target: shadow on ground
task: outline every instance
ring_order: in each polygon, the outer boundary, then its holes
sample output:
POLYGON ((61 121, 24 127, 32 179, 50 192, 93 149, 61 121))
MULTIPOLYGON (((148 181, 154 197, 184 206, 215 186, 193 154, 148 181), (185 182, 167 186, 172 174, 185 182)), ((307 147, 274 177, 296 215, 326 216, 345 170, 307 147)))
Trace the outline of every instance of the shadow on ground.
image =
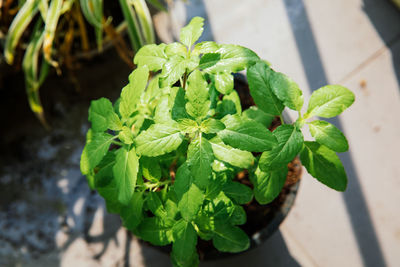
MULTIPOLYGON (((349 216, 358 247, 364 266, 386 266, 381 247, 378 240, 375 229, 372 222, 370 213, 368 209, 365 197, 361 189, 360 180, 353 162, 351 151, 339 155, 342 161, 348 175, 348 186, 346 191, 343 195, 348 216, 349 216)), ((313 91, 324 85, 329 84, 320 56, 318 48, 312 30, 305 6, 302 0, 286 0, 284 1, 287 14, 295 39, 297 47, 310 89, 313 91)), ((384 1, 365 0, 365 10, 373 17, 374 23, 381 31, 381 36, 393 36, 393 31, 394 25, 388 28, 390 20, 385 12, 390 13, 394 10, 373 10, 377 7, 371 3, 384 1)), ((335 118, 328 120, 339 128, 343 130, 340 119, 335 118)), ((396 39, 386 40, 388 45, 392 44, 396 39)), ((397 61, 394 65, 399 64, 397 55, 392 58, 397 61)), ((378 6, 385 8, 385 2, 378 6)), ((398 67, 395 73, 399 73, 398 67)), ((393 9, 393 5, 389 8, 393 9)))
MULTIPOLYGON (((300 266, 291 255, 280 231, 278 231, 270 237, 267 241, 255 249, 236 255, 232 253, 232 257, 221 259, 220 260, 206 261, 200 263, 200 267, 217 267, 221 266, 240 267, 246 266, 259 267, 277 267, 281 266, 288 267, 298 267, 300 266)), ((167 255, 152 247, 144 246, 142 249, 142 253, 145 266, 154 267, 152 266, 163 267, 168 267, 172 266, 169 258, 167 255)))
POLYGON ((397 80, 400 91, 400 51, 395 51, 394 47, 396 43, 400 43, 400 10, 389 0, 363 0, 363 9, 365 13, 368 17, 382 40, 391 53, 393 67, 397 80))

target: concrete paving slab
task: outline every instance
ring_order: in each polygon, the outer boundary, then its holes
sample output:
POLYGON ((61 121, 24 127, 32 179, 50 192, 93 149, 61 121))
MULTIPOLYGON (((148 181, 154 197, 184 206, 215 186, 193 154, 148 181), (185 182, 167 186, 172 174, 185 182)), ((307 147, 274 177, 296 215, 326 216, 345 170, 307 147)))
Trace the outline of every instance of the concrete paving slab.
MULTIPOLYGON (((308 95, 320 86, 329 83, 341 83, 354 91, 358 99, 354 106, 333 122, 343 129, 349 140, 351 151, 341 156, 349 176, 349 188, 345 194, 335 192, 321 185, 312 177, 305 175, 294 208, 280 229, 293 259, 303 266, 397 266, 400 260, 395 251, 400 251, 399 232, 398 227, 400 218, 396 204, 400 202, 398 193, 400 170, 396 161, 396 153, 400 148, 397 140, 400 135, 398 114, 400 114, 398 77, 399 69, 399 53, 400 15, 387 1, 320 1, 314 0, 248 1, 231 5, 232 1, 208 1, 195 1, 198 8, 203 3, 211 26, 214 40, 223 43, 236 43, 249 47, 271 62, 275 68, 288 74, 296 80, 308 95)), ((242 256, 252 263, 254 256, 242 256)))
MULTIPOLYGON (((400 166, 398 162, 398 155, 400 148, 400 143, 398 139, 400 135, 400 101, 399 88, 391 62, 392 58, 391 53, 387 50, 380 56, 362 69, 344 84, 353 89, 357 96, 357 101, 348 116, 344 116, 342 122, 353 148, 351 152, 356 166, 362 189, 366 197, 368 207, 386 263, 390 266, 397 266, 400 262, 400 215, 398 205, 400 198, 398 191, 400 187, 400 166)), ((400 41, 393 46, 392 53, 400 54, 400 41)))
MULTIPOLYGON (((306 0, 304 3, 309 19, 312 23, 312 28, 321 57, 329 80, 333 82, 340 82, 347 74, 352 72, 356 67, 362 64, 378 51, 398 38, 400 34, 400 14, 389 1, 375 0, 346 0, 330 1, 306 0)), ((285 2, 301 2, 299 1, 290 1, 286 0, 285 2)), ((297 19, 301 20, 302 16, 297 19)))

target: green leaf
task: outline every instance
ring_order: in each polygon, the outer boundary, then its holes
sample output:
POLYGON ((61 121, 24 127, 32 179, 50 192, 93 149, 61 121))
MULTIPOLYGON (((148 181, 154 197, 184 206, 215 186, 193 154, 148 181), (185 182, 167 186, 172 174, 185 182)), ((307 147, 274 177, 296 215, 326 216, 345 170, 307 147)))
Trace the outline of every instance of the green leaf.
POLYGON ((154 120, 156 124, 168 124, 173 123, 171 116, 171 110, 169 106, 169 97, 168 95, 164 95, 158 99, 156 108, 155 109, 154 120))
POLYGON ((222 189, 227 196, 232 199, 238 204, 245 204, 251 201, 253 196, 252 190, 248 187, 243 184, 236 182, 227 182, 223 187, 223 189, 222 189))
POLYGON ((184 58, 180 56, 173 56, 168 59, 168 61, 164 64, 160 77, 160 86, 161 88, 174 85, 184 74, 186 70, 185 58, 184 58))
POLYGON ((200 211, 199 212, 195 219, 195 223, 197 227, 197 232, 201 239, 206 240, 211 240, 213 236, 214 235, 212 231, 215 229, 214 224, 215 219, 213 215, 214 211, 213 209, 213 205, 210 201, 208 204, 204 205, 200 211))
POLYGON ((215 86, 217 90, 221 93, 226 95, 231 93, 234 87, 234 76, 227 72, 222 72, 224 73, 218 73, 214 75, 215 82, 215 86))
POLYGON ((148 80, 149 72, 148 68, 146 67, 139 67, 132 72, 129 76, 129 84, 122 89, 121 96, 121 100, 119 106, 119 112, 123 118, 129 118, 131 114, 135 111, 137 103, 140 101, 140 97, 142 93, 145 89, 148 80))
POLYGON ((237 114, 241 115, 242 111, 241 105, 240 98, 237 92, 236 91, 232 91, 230 94, 226 95, 224 95, 223 100, 224 101, 232 101, 234 103, 236 111, 237 114))
POLYGON ((133 8, 131 0, 119 0, 119 2, 124 19, 127 25, 127 29, 131 44, 134 51, 138 51, 145 43, 141 34, 141 29, 138 20, 137 20, 134 8, 133 8))
POLYGON ((165 54, 166 54, 168 58, 175 56, 179 56, 183 58, 186 58, 187 54, 187 49, 183 44, 176 42, 175 42, 168 44, 165 48, 165 54))
POLYGON ((56 67, 58 66, 58 63, 52 60, 51 56, 52 52, 52 48, 54 39, 55 38, 56 30, 61 14, 63 2, 62 0, 54 0, 50 3, 46 16, 45 23, 45 33, 42 51, 43 51, 44 57, 47 62, 56 67))
POLYGON ((180 41, 190 49, 195 42, 199 39, 203 32, 204 19, 200 17, 195 17, 191 19, 190 23, 181 29, 180 34, 180 41))
POLYGON ((217 136, 210 140, 210 141, 214 154, 217 159, 228 163, 234 166, 241 168, 249 168, 254 162, 254 158, 251 152, 239 150, 224 144, 222 140, 217 136))
POLYGON ((143 125, 145 121, 145 118, 143 114, 137 113, 135 112, 136 115, 132 117, 127 121, 127 125, 131 126, 130 127, 130 129, 133 135, 137 135, 140 131, 140 130, 143 125))
POLYGON ((223 99, 222 101, 218 101, 217 103, 216 112, 216 118, 219 119, 223 118, 227 115, 233 115, 237 113, 236 107, 234 102, 231 100, 223 99))
POLYGON ((344 152, 348 150, 348 143, 346 138, 340 130, 332 124, 325 121, 318 120, 308 123, 311 135, 315 138, 318 143, 327 147, 337 152, 344 152))
POLYGON ((189 73, 193 71, 198 67, 200 60, 198 56, 196 55, 191 54, 189 58, 186 58, 184 63, 186 67, 187 71, 187 73, 189 73))
POLYGON ((315 142, 304 142, 304 146, 300 156, 302 164, 304 165, 309 173, 318 180, 329 187, 338 191, 345 191, 347 184, 347 177, 343 166, 339 158, 335 152, 326 147, 315 142))
POLYGON ((344 111, 347 108, 352 105, 355 99, 354 93, 348 89, 342 86, 338 85, 327 85, 313 92, 310 98, 309 104, 307 112, 303 117, 308 118, 314 116, 318 116, 326 118, 330 118, 338 115, 344 111))
POLYGON ((275 116, 271 115, 268 114, 263 111, 257 107, 255 106, 251 106, 251 107, 244 111, 243 113, 243 117, 246 118, 257 121, 266 127, 269 127, 275 116))
POLYGON ((186 103, 185 96, 185 92, 183 88, 179 87, 177 90, 174 100, 174 103, 171 112, 172 119, 177 120, 184 118, 188 118, 189 116, 186 111, 186 107, 185 109, 186 103))
POLYGON ((177 170, 174 185, 173 187, 177 197, 177 199, 181 199, 184 194, 185 193, 189 190, 190 186, 194 181, 193 177, 188 167, 187 161, 186 163, 185 161, 177 170))
POLYGON ((99 165, 99 169, 94 178, 95 184, 95 188, 101 196, 105 199, 107 211, 111 213, 120 213, 123 206, 118 200, 118 189, 114 178, 112 169, 115 163, 115 154, 109 151, 106 155, 101 161, 99 165))
POLYGON ((193 133, 197 131, 199 127, 199 126, 196 121, 189 119, 179 119, 178 122, 180 130, 184 133, 193 133))
POLYGON ((4 46, 4 56, 8 64, 12 64, 14 60, 15 54, 15 49, 21 37, 26 30, 30 23, 38 12, 39 1, 34 1, 25 1, 15 17, 14 18, 8 30, 4 46))
MULTIPOLYGON (((86 19, 95 29, 95 31, 96 39, 99 51, 101 51, 102 47, 103 31, 103 26, 102 22, 103 16, 103 0, 80 0, 80 4, 81 10, 86 19)), ((64 1, 63 6, 63 10, 65 5, 65 4, 69 2, 64 1)), ((69 1, 70 5, 75 1, 69 1)), ((69 11, 72 8, 70 7, 66 9, 69 11)), ((64 13, 63 11, 60 12, 64 13)))
POLYGON ((200 261, 199 260, 199 256, 196 250, 189 256, 187 254, 187 258, 183 261, 179 261, 179 260, 175 258, 174 254, 171 254, 171 260, 174 267, 187 267, 198 266, 200 261))
POLYGON ((142 169, 142 173, 145 178, 150 181, 155 182, 159 181, 161 177, 161 168, 159 163, 157 159, 153 158, 145 157, 141 157, 140 160, 140 165, 142 169))
POLYGON ((132 131, 128 127, 124 126, 123 126, 121 131, 119 132, 118 137, 123 143, 128 144, 132 144, 134 141, 134 139, 132 131))
POLYGON ((273 72, 265 62, 259 61, 254 65, 249 68, 247 72, 247 77, 249 85, 250 93, 254 101, 259 108, 263 111, 269 115, 276 116, 280 116, 284 107, 282 103, 273 92, 270 84, 270 80, 273 72))
POLYGON ((259 60, 259 58, 256 53, 242 46, 234 45, 226 44, 228 45, 219 45, 219 48, 212 54, 204 54, 201 58, 199 67, 208 73, 217 73, 226 72, 231 73, 240 71, 252 65, 259 60))
MULTIPOLYGON (((221 59, 221 54, 219 53, 214 52, 210 53, 207 53, 202 56, 199 63, 199 68, 204 70, 205 69, 210 68, 216 65, 221 59)), ((219 50, 219 45, 218 48, 219 50)))
POLYGON ((167 196, 167 200, 165 202, 164 206, 167 213, 167 219, 168 223, 172 222, 175 223, 175 218, 177 215, 179 211, 177 205, 176 195, 175 195, 174 191, 170 190, 169 191, 167 196))
POLYGON ((214 111, 214 113, 217 106, 218 100, 219 102, 219 97, 220 93, 216 90, 215 85, 211 83, 209 86, 210 105, 210 111, 214 111))
POLYGON ((147 66, 150 71, 156 71, 161 70, 163 66, 167 61, 167 57, 164 51, 166 45, 164 44, 157 45, 155 44, 149 44, 151 45, 146 45, 141 48, 137 53, 134 59, 134 63, 139 67, 147 66))
POLYGON ((163 246, 168 244, 172 242, 172 230, 170 226, 166 226, 162 221, 162 220, 156 217, 152 217, 148 218, 144 218, 140 225, 139 225, 135 234, 139 236, 140 238, 153 244, 157 246, 163 246))
POLYGON ((147 130, 142 132, 137 136, 136 140, 137 152, 142 155, 152 157, 159 156, 173 151, 177 149, 182 142, 183 138, 179 128, 174 125, 157 124, 153 124, 147 130))
POLYGON ((210 143, 205 138, 200 135, 200 136, 192 140, 188 148, 187 159, 189 168, 191 172, 194 179, 195 184, 199 186, 202 190, 206 187, 209 182, 211 178, 212 170, 211 166, 214 159, 213 151, 210 143))
POLYGON ((183 163, 178 169, 176 173, 175 181, 174 186, 174 190, 177 196, 178 200, 178 208, 182 216, 186 221, 190 221, 194 219, 198 212, 204 200, 204 194, 194 183, 194 179, 186 163, 183 163))
POLYGON ((107 200, 116 199, 118 195, 117 196, 118 192, 115 186, 115 182, 110 188, 109 185, 114 181, 113 177, 112 168, 115 163, 115 154, 109 151, 98 166, 99 166, 99 170, 97 172, 94 177, 94 185, 95 189, 99 190, 99 193, 107 200))
POLYGON ((147 0, 151 5, 160 11, 164 11, 167 12, 167 10, 164 6, 163 3, 162 3, 158 0, 147 0))
POLYGON ((146 199, 146 205, 151 212, 158 218, 160 219, 163 225, 170 227, 175 223, 175 217, 178 211, 174 194, 170 194, 166 188, 160 191, 156 192, 149 192, 149 193, 146 199))
POLYGON ((86 175, 90 173, 100 162, 106 154, 112 142, 115 137, 109 134, 100 132, 94 132, 88 131, 88 137, 89 137, 85 146, 82 153, 80 163, 80 167, 82 174, 86 175))
POLYGON ((284 105, 290 108, 290 109, 300 111, 303 105, 304 101, 302 94, 302 92, 297 84, 290 78, 284 74, 279 72, 273 72, 270 78, 270 85, 272 90, 277 97, 282 101, 284 105))
MULTIPOLYGON (((227 179, 227 174, 224 172, 215 173, 217 172, 214 167, 214 165, 221 166, 216 164, 216 159, 213 163, 213 170, 214 172, 212 176, 212 179, 208 185, 206 189, 205 194, 206 199, 211 200, 212 200, 219 195, 222 189, 222 187, 226 182, 228 178, 227 179)), ((221 162, 220 162, 220 163, 224 164, 221 162)))
POLYGON ((224 252, 228 252, 235 253, 243 251, 248 249, 250 245, 250 241, 248 237, 245 232, 244 232, 238 227, 216 221, 213 240, 213 244, 219 251, 224 252))
POLYGON ((192 221, 197 214, 204 200, 204 194, 193 182, 191 185, 190 183, 188 190, 182 196, 178 203, 178 208, 183 218, 187 221, 192 221))
MULTIPOLYGON (((41 20, 37 20, 32 31, 32 37, 26 49, 22 63, 22 68, 24 73, 25 79, 25 85, 29 104, 31 109, 39 119, 44 126, 46 126, 46 123, 39 93, 39 89, 42 84, 47 76, 49 71, 49 63, 45 60, 41 60, 41 64, 39 58, 42 52, 41 49, 44 39, 45 34, 43 25, 41 20)), ((23 6, 19 12, 21 12, 24 8, 23 6)), ((13 33, 9 32, 10 35, 18 33, 13 33)), ((18 12, 17 18, 20 14, 18 12)))
POLYGON ((104 97, 99 99, 98 99, 91 102, 89 110, 89 119, 92 123, 92 127, 93 131, 99 132, 103 132, 108 129, 115 131, 121 130, 122 124, 118 116, 114 111, 111 101, 104 97))
POLYGON ((187 83, 186 96, 187 101, 186 106, 186 110, 189 115, 195 118, 199 118, 200 119, 206 116, 210 106, 210 102, 208 99, 209 97, 207 87, 207 83, 205 79, 199 70, 195 70, 189 75, 187 83))
POLYGON ((217 133, 224 143, 238 149, 245 150, 253 152, 262 152, 271 149, 276 143, 276 139, 268 129, 256 121, 244 119, 238 116, 227 115, 223 121, 226 127, 227 128, 217 133))
POLYGON ((81 0, 80 2, 80 6, 83 14, 89 23, 93 26, 97 28, 102 28, 103 8, 102 9, 103 4, 103 0, 81 0))
POLYGON ((250 175, 250 179, 254 187, 254 195, 257 201, 258 202, 263 205, 272 202, 280 193, 285 183, 287 176, 288 170, 287 166, 282 167, 284 168, 277 169, 273 171, 264 172, 258 167, 254 173, 254 174, 250 175))
POLYGON ((212 199, 214 208, 213 211, 213 215, 214 217, 222 222, 223 221, 227 223, 228 222, 230 217, 233 213, 235 208, 235 205, 231 199, 222 191, 217 195, 217 196, 212 199))
POLYGON ((129 150, 124 147, 122 147, 116 151, 116 162, 113 168, 113 172, 119 192, 118 197, 119 201, 124 204, 128 204, 133 194, 136 184, 139 167, 138 157, 137 156, 134 147, 129 150))
POLYGON ((224 129, 225 129, 225 125, 220 121, 215 119, 209 118, 202 122, 200 127, 202 132, 209 134, 210 133, 216 133, 224 129))
POLYGON ((155 36, 153 24, 151 15, 148 7, 145 1, 146 0, 131 0, 131 4, 133 4, 136 14, 137 17, 140 23, 140 31, 143 35, 144 43, 149 44, 154 43, 155 41, 155 36))
POLYGON ((130 230, 132 230, 138 226, 142 220, 143 218, 143 205, 144 203, 143 192, 134 192, 132 197, 130 201, 127 206, 124 206, 121 211, 121 216, 123 221, 123 225, 130 230))
POLYGON ((140 102, 148 105, 152 104, 151 102, 161 96, 161 94, 162 90, 160 90, 159 85, 159 79, 160 75, 159 74, 157 75, 151 79, 150 78, 149 84, 147 88, 143 94, 141 96, 140 102))
POLYGON ((236 205, 234 210, 230 218, 229 223, 233 225, 242 225, 246 223, 247 217, 246 213, 243 207, 239 205, 236 205))
POLYGON ((146 199, 146 203, 151 212, 165 222, 167 221, 163 220, 168 216, 164 206, 158 194, 158 192, 150 192, 147 198, 146 199))
POLYGON ((198 258, 193 257, 193 255, 197 256, 196 250, 197 238, 197 234, 192 224, 184 220, 180 220, 174 225, 173 230, 173 237, 174 239, 172 247, 172 255, 171 255, 176 266, 188 267, 197 266, 198 262, 198 258))
POLYGON ((278 144, 271 151, 266 151, 261 155, 259 164, 262 171, 270 171, 283 166, 287 164, 294 159, 295 156, 299 153, 302 148, 304 140, 301 131, 292 125, 286 124, 278 127, 273 133, 277 140, 278 140, 278 144))
POLYGON ((201 54, 205 54, 214 53, 219 49, 219 45, 216 42, 212 41, 205 41, 196 44, 194 49, 192 52, 192 54, 200 55, 201 54))

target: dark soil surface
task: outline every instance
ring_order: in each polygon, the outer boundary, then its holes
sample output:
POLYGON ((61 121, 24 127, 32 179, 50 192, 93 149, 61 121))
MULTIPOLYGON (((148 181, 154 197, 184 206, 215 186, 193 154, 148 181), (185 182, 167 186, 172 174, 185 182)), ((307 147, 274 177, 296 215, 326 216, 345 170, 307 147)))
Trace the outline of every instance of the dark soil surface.
MULTIPOLYGON (((91 239, 87 231, 92 224, 95 211, 104 208, 103 199, 89 189, 85 178, 81 174, 79 168, 80 155, 84 146, 85 136, 88 127, 87 114, 90 101, 100 97, 108 97, 114 101, 127 81, 130 70, 120 59, 112 49, 106 53, 89 61, 80 61, 80 68, 73 83, 68 75, 61 77, 51 74, 40 90, 41 99, 44 106, 46 118, 51 127, 50 131, 45 130, 30 110, 26 98, 23 75, 5 64, 0 64, 0 127, 1 131, 0 148, 0 266, 25 266, 25 263, 59 249, 60 245, 66 247, 78 238, 91 239), (64 236, 65 242, 58 242, 56 236, 64 236)), ((108 227, 107 231, 116 232, 120 225, 118 218, 115 225, 108 227)))

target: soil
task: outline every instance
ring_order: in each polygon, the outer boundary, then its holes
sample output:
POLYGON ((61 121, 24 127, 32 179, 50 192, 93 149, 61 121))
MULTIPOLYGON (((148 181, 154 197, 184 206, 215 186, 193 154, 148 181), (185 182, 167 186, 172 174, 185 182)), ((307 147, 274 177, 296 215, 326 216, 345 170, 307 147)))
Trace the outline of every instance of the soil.
MULTIPOLYGON (((76 87, 66 76, 58 77, 53 72, 45 82, 40 92, 47 119, 52 129, 47 132, 31 111, 27 102, 23 74, 4 64, 0 64, 0 127, 1 131, 0 146, 0 266, 27 266, 34 260, 46 259, 50 255, 54 255, 54 262, 38 264, 38 266, 57 266, 61 260, 60 251, 81 252, 88 258, 98 255, 97 259, 106 259, 98 248, 104 244, 105 251, 110 240, 114 239, 120 228, 120 221, 117 216, 104 213, 104 200, 88 188, 86 178, 80 174, 79 160, 85 141, 85 134, 89 126, 87 119, 88 108, 91 100, 102 97, 107 97, 114 101, 118 96, 122 87, 126 84, 130 70, 119 58, 115 51, 111 50, 89 61, 81 61, 82 67, 76 75, 80 86, 76 87), (105 224, 103 231, 99 230, 101 234, 93 236, 89 230, 99 224, 105 224), (83 239, 86 249, 74 250, 83 239), (101 220, 94 219, 94 214, 105 214, 101 220)), ((117 248, 111 254, 115 255, 122 248, 117 248)), ((89 264, 85 266, 103 266, 89 264)))

